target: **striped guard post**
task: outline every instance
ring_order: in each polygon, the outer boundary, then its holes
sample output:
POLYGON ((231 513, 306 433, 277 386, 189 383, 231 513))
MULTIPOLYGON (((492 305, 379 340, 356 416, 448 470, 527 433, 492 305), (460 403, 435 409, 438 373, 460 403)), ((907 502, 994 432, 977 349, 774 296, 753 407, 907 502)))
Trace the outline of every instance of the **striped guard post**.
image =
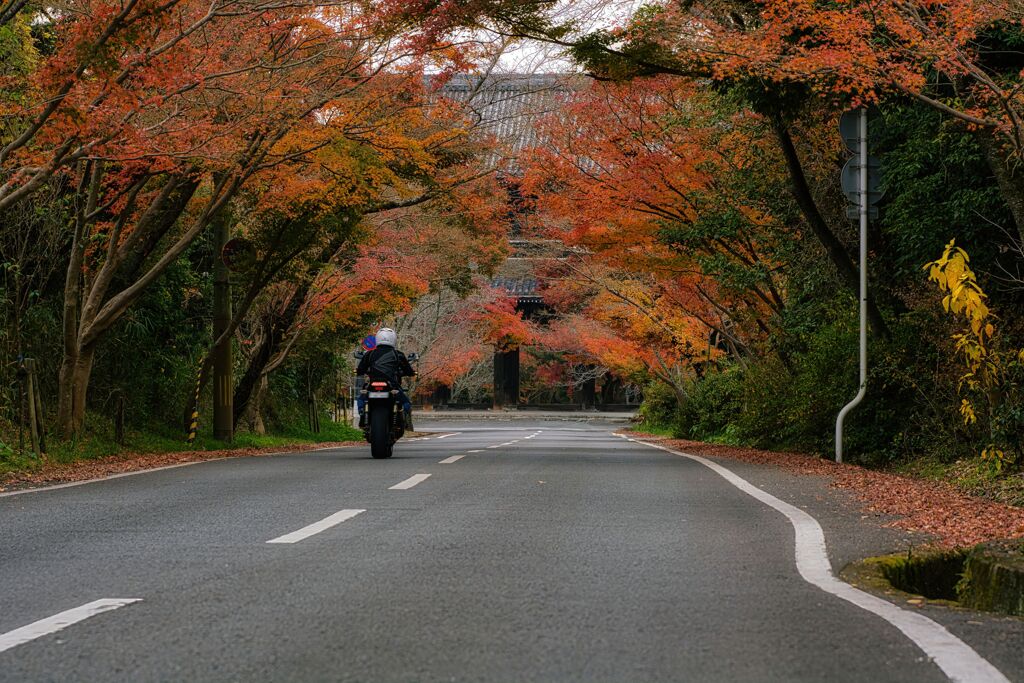
POLYGON ((202 367, 200 367, 200 371, 197 378, 193 409, 190 420, 190 424, 187 439, 187 444, 191 447, 194 443, 198 429, 200 395, 202 382, 202 367))

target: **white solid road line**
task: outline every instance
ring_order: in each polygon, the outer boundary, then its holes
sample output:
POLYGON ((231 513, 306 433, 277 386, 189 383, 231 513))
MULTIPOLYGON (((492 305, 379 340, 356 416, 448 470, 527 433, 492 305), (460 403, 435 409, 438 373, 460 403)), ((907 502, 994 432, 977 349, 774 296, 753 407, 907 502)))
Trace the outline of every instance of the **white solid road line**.
POLYGON ((135 598, 128 599, 100 599, 35 622, 6 633, 0 635, 0 652, 4 651, 43 636, 54 633, 83 620, 101 613, 122 607, 142 600, 135 598))
POLYGON ((393 486, 389 487, 389 490, 402 490, 409 489, 424 481, 432 475, 430 474, 417 474, 393 486))
POLYGON ((464 453, 459 455, 454 455, 440 461, 439 460, 439 464, 452 464, 465 457, 464 453))
POLYGON ((946 628, 922 614, 905 610, 887 601, 853 587, 835 577, 827 555, 824 533, 818 521, 806 512, 779 499, 751 484, 725 467, 709 460, 648 442, 636 442, 696 461, 714 471, 743 492, 783 514, 790 520, 795 532, 795 554, 798 571, 804 580, 829 593, 880 617, 898 629, 934 661, 950 680, 959 683, 1010 683, 1004 675, 968 645, 949 632, 946 628))
MULTIPOLYGON (((209 463, 252 457, 245 455, 229 455, 221 457, 193 461, 126 472, 118 473, 90 479, 40 487, 0 492, 0 498, 21 495, 50 491, 103 482, 116 479, 154 473, 162 471, 209 463)), ((338 450, 352 446, 332 446, 301 451, 294 451, 270 453, 258 457, 272 457, 298 455, 306 453, 333 450, 338 450)))
POLYGON ((5 492, 0 492, 0 497, 6 497, 61 489, 74 487, 121 478, 173 469, 226 459, 229 458, 217 458, 208 460, 201 460, 158 467, 148 469, 119 473, 91 479, 65 483, 42 487, 5 492))
POLYGON ((270 544, 292 544, 314 535, 365 512, 365 509, 348 509, 341 511, 319 521, 302 528, 298 530, 270 540, 265 543, 270 544))

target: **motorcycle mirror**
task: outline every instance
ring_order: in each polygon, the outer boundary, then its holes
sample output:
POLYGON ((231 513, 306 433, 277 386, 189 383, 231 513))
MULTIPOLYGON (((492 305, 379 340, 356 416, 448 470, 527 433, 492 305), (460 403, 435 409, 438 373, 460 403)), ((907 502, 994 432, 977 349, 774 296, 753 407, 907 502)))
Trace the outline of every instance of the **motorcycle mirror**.
POLYGON ((411 362, 418 361, 419 357, 418 353, 413 352, 408 355, 408 360, 413 361, 411 362))
POLYGON ((360 360, 364 357, 365 353, 361 350, 358 350, 353 353, 353 357, 360 360))

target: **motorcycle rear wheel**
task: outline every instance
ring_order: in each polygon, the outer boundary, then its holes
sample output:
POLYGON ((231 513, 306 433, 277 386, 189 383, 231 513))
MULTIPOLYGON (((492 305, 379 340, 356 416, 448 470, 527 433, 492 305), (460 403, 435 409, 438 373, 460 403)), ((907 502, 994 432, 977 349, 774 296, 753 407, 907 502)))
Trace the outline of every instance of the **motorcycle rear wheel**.
POLYGON ((390 458, 393 453, 393 445, 391 441, 389 412, 382 409, 370 411, 369 419, 370 425, 370 438, 371 454, 373 458, 378 459, 390 458))

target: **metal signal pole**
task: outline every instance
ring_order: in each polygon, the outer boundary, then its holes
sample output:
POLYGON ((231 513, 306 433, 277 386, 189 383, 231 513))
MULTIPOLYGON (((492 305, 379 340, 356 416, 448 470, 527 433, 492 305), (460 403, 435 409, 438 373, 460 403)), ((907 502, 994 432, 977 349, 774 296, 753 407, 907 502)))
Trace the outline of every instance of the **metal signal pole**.
POLYGON ((860 308, 859 313, 859 389, 857 394, 848 404, 844 406, 837 417, 835 437, 835 461, 839 463, 843 462, 843 426, 846 415, 864 400, 867 387, 867 249, 869 206, 869 187, 868 122, 868 113, 866 108, 859 110, 859 154, 860 158, 859 177, 860 264, 859 283, 860 308))

